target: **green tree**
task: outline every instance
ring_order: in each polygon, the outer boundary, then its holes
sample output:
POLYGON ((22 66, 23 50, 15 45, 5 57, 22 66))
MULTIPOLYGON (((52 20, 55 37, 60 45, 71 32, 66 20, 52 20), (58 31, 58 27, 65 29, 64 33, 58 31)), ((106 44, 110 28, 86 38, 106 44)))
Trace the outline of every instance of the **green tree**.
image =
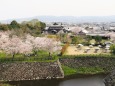
POLYGON ((81 38, 78 36, 74 36, 72 39, 72 44, 76 44, 75 45, 80 43, 81 38))
POLYGON ((93 40, 92 39, 92 37, 88 35, 86 39, 87 39, 87 41, 93 40))
POLYGON ((98 35, 94 37, 95 41, 98 43, 100 43, 102 41, 102 37, 98 35))
POLYGON ((44 30, 46 26, 46 24, 42 22, 40 22, 41 26, 41 29, 44 30))
POLYGON ((0 24, 0 30, 7 31, 5 30, 9 30, 8 25, 4 24, 0 24))
POLYGON ((18 21, 13 20, 10 24, 10 26, 14 29, 20 28, 20 24, 18 23, 16 22, 18 21))
POLYGON ((61 35, 60 33, 60 38, 61 42, 66 43, 68 42, 67 35, 69 34, 63 33, 61 35))
POLYGON ((88 35, 88 36, 85 37, 85 39, 84 43, 89 45, 91 40, 92 40, 92 37, 88 35))
POLYGON ((115 44, 112 44, 110 47, 111 53, 114 54, 115 54, 115 44))
POLYGON ((28 22, 23 22, 22 24, 26 25, 31 31, 32 35, 34 35, 41 34, 44 29, 46 26, 46 24, 36 19, 34 19, 28 22))

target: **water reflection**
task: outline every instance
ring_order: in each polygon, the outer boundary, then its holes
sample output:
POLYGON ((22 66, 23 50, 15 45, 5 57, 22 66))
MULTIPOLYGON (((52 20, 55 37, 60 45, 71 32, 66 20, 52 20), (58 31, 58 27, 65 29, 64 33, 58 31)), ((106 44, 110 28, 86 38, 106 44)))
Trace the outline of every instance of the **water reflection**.
POLYGON ((21 81, 9 82, 5 84, 8 84, 12 86, 59 86, 60 80, 35 80, 33 81, 21 81))
POLYGON ((61 82, 59 86, 105 86, 103 82, 103 78, 105 77, 101 76, 93 76, 91 77, 78 78, 74 79, 68 80, 61 82))
MULTIPOLYGON (((70 79, 66 80, 68 79, 64 80, 64 79, 59 80, 61 79, 57 80, 42 80, 28 81, 24 81, 12 82, 8 82, 4 84, 9 84, 11 86, 105 86, 103 80, 103 78, 106 76, 104 75, 96 75, 92 76, 85 76, 79 77, 72 79, 74 78, 70 79)), ((7 86, 5 85, 0 85, 1 86, 7 86)))

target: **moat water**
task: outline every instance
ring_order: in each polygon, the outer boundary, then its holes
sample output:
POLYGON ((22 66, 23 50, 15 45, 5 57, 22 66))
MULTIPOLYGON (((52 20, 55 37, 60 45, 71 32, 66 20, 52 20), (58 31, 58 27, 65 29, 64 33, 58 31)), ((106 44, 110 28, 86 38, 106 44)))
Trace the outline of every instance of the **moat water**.
POLYGON ((63 79, 53 80, 55 79, 51 80, 41 80, 29 81, 25 81, 11 82, 1 83, 0 86, 105 86, 104 83, 103 79, 104 79, 106 75, 94 75, 90 76, 81 76, 67 79, 63 79), (7 84, 9 85, 4 85, 7 84))

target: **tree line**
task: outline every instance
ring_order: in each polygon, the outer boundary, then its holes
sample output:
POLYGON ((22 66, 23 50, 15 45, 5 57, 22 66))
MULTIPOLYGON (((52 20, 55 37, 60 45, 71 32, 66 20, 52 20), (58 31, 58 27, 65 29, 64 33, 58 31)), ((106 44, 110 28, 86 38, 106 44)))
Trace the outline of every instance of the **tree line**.
POLYGON ((33 20, 26 22, 28 21, 25 21, 21 23, 19 23, 15 20, 11 21, 11 23, 9 24, 0 24, 0 30, 3 31, 14 30, 16 32, 17 30, 18 33, 16 34, 30 33, 32 35, 36 36, 42 33, 42 32, 46 26, 47 25, 43 22, 36 20, 38 19, 33 19, 33 20))

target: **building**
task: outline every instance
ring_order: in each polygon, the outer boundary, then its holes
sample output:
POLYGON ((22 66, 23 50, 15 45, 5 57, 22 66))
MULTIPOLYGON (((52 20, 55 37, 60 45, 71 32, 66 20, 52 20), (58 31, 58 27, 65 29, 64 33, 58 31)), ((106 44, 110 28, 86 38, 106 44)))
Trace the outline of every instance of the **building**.
POLYGON ((62 30, 64 30, 64 27, 62 26, 56 25, 52 25, 54 26, 49 26, 46 30, 48 33, 55 34, 62 30))

